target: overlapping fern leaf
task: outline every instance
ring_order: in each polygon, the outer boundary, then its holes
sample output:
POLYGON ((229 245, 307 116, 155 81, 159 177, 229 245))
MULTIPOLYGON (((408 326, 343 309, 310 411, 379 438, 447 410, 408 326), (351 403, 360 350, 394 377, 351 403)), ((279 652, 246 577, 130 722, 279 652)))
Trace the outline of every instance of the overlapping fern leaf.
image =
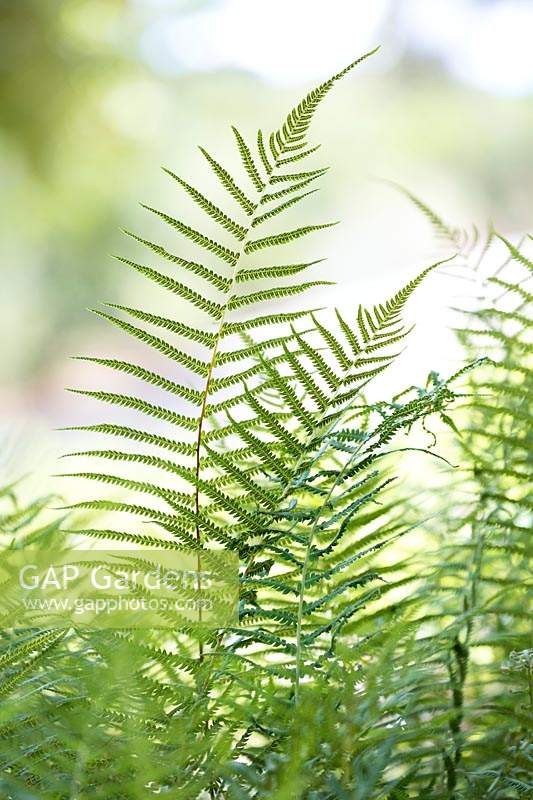
MULTIPOLYGON (((202 211, 225 230, 226 239, 216 240, 167 213, 149 208, 167 225, 211 255, 206 263, 188 260, 144 238, 133 236, 149 255, 157 255, 171 266, 171 271, 145 264, 141 256, 120 260, 150 282, 171 293, 201 314, 202 323, 192 325, 180 319, 161 316, 152 310, 113 304, 114 313, 96 312, 166 361, 170 373, 118 359, 90 356, 86 359, 129 376, 136 387, 131 393, 86 389, 75 391, 125 411, 118 420, 86 426, 83 431, 113 436, 115 442, 81 454, 85 460, 90 456, 115 466, 107 470, 83 470, 83 477, 115 487, 126 499, 94 499, 78 504, 87 510, 124 512, 154 523, 180 546, 203 547, 215 543, 238 550, 245 559, 269 533, 262 511, 275 508, 324 431, 341 416, 365 383, 380 372, 394 357, 394 348, 407 332, 401 317, 407 299, 430 269, 425 270, 387 302, 369 309, 359 308, 349 320, 337 313, 336 328, 313 310, 290 310, 274 303, 328 283, 319 279, 299 280, 317 261, 283 260, 284 246, 329 226, 330 222, 294 227, 279 224, 296 202, 303 201, 326 170, 307 163, 316 149, 308 144, 309 127, 316 110, 333 86, 367 56, 362 57, 309 93, 267 140, 259 131, 256 147, 249 146, 237 128, 233 129, 245 179, 233 177, 208 151, 201 150, 228 196, 228 211, 221 209, 181 177, 169 174, 202 211), (141 481, 127 476, 134 470, 147 476, 141 481), (139 424, 125 424, 123 419, 140 419, 139 424), (251 256, 261 252, 259 265, 251 256)), ((127 541, 129 532, 118 528, 106 535, 127 541)))
MULTIPOLYGON (((385 461, 393 439, 430 414, 440 414, 454 396, 447 382, 435 382, 425 391, 388 406, 369 410, 362 398, 362 389, 392 361, 409 330, 402 319, 406 302, 435 264, 429 266, 383 303, 331 317, 316 309, 288 310, 283 301, 328 283, 316 277, 301 278, 319 262, 280 255, 294 242, 331 226, 324 222, 295 227, 281 221, 312 192, 326 170, 314 165, 308 134, 315 111, 337 81, 359 64, 361 58, 308 94, 269 138, 259 133, 254 148, 233 128, 243 174, 235 177, 206 150, 202 154, 229 198, 224 210, 181 176, 168 175, 222 233, 217 238, 164 211, 147 208, 177 234, 176 252, 137 235, 130 235, 150 260, 139 255, 119 259, 147 282, 176 297, 176 316, 163 316, 155 309, 113 304, 99 315, 146 347, 146 364, 92 355, 86 359, 123 375, 132 392, 85 388, 75 390, 120 412, 114 419, 82 427, 83 432, 107 436, 97 447, 74 454, 84 465, 72 474, 106 486, 106 494, 78 503, 77 510, 116 515, 118 524, 85 528, 81 532, 93 538, 153 546, 163 538, 177 549, 223 547, 239 553, 242 591, 238 629, 198 633, 199 647, 185 635, 176 637, 173 647, 179 661, 173 673, 181 690, 164 707, 170 725, 175 713, 200 708, 196 732, 222 729, 247 731, 243 742, 232 732, 230 756, 248 752, 246 741, 253 733, 274 736, 276 703, 271 703, 271 684, 287 685, 284 702, 295 703, 314 668, 327 673, 341 634, 365 629, 365 608, 381 596, 384 579, 370 566, 372 557, 408 528, 388 493, 393 482, 385 461), (208 255, 193 261, 178 255, 180 236, 208 255), (227 706, 216 699, 223 690, 227 706)), ((225 778, 206 777, 212 793, 220 790, 225 778)), ((158 670, 165 670, 165 655, 157 647, 158 670)))
MULTIPOLYGON (((362 57, 309 93, 271 136, 259 132, 253 147, 235 126, 232 130, 242 172, 235 176, 205 149, 200 150, 229 203, 224 208, 171 169, 166 174, 203 215, 209 229, 150 206, 144 207, 177 238, 172 248, 131 233, 136 253, 118 259, 142 281, 175 300, 175 312, 113 303, 96 313, 146 350, 145 362, 90 355, 83 359, 118 374, 124 389, 84 388, 73 390, 109 407, 112 416, 78 430, 103 437, 93 449, 72 453, 82 466, 68 473, 105 489, 73 507, 97 519, 73 530, 97 540, 176 549, 228 549, 239 555, 240 598, 238 623, 213 630, 71 631, 14 629, 5 619, 0 644, 0 790, 8 798, 93 797, 130 800, 163 794, 185 800, 388 798, 508 800, 531 794, 532 651, 527 631, 527 587, 531 517, 531 286, 507 268, 513 264, 530 277, 533 265, 525 249, 499 236, 509 262, 480 283, 487 300, 459 331, 469 363, 446 381, 433 372, 426 383, 369 406, 362 391, 391 362, 408 331, 403 320, 404 305, 423 279, 442 262, 429 266, 383 303, 328 315, 321 309, 292 307, 302 294, 327 284, 315 270, 321 259, 302 260, 290 248, 335 223, 282 223, 314 192, 327 169, 316 165, 309 134, 313 116, 334 85, 368 56, 362 57), (446 482, 447 501, 431 531, 444 530, 438 551, 417 558, 387 549, 424 524, 418 508, 415 519, 396 484, 397 454, 415 448, 442 461, 442 456, 405 438, 414 427, 434 416, 459 434, 448 408, 463 398, 460 483, 446 482), (184 240, 199 253, 194 261, 178 253, 184 240)), ((7 547, 61 545, 74 523, 41 525, 36 521, 46 501, 20 507, 13 484, 0 491, 0 532, 7 547)), ((451 250, 459 250, 476 273, 497 238, 492 232, 484 243, 450 225, 410 194, 451 250)))
MULTIPOLYGON (((457 333, 468 359, 486 359, 468 374, 461 408, 455 412, 457 460, 461 465, 458 480, 445 481, 437 528, 440 532, 440 547, 429 556, 430 569, 423 591, 432 625, 441 620, 434 638, 440 698, 446 698, 447 715, 442 718, 442 708, 437 702, 443 725, 424 754, 425 765, 418 773, 433 780, 426 797, 518 798, 532 795, 533 744, 530 733, 533 722, 531 636, 532 421, 533 417, 531 281, 533 269, 529 236, 515 244, 491 229, 481 242, 476 232, 461 237, 462 274, 474 285, 473 296, 458 309, 460 322, 457 333), (448 675, 443 684, 442 667, 448 675)), ((439 231, 456 231, 432 211, 426 214, 439 231)))
MULTIPOLYGON (((532 358, 532 293, 533 261, 527 257, 527 239, 518 246, 491 232, 486 250, 501 247, 506 257, 499 269, 482 276, 483 304, 466 314, 466 324, 458 332, 468 352, 486 352, 492 363, 469 380, 471 397, 468 404, 469 422, 461 441, 464 458, 469 460, 471 475, 469 502, 464 503, 462 523, 470 533, 463 546, 456 545, 453 561, 457 566, 464 556, 464 626, 458 637, 471 670, 464 690, 471 693, 474 714, 486 705, 486 698, 498 692, 488 711, 477 720, 472 735, 477 742, 464 766, 469 772, 475 796, 491 798, 532 794, 531 769, 533 762, 531 673, 531 599, 532 457, 533 389, 532 358), (494 661, 485 667, 479 665, 475 654, 484 648, 491 648, 494 661)), ((457 747, 469 748, 468 720, 457 747)))
MULTIPOLYGON (((316 262, 285 262, 276 253, 295 240, 328 227, 330 223, 282 228, 279 222, 326 170, 306 165, 316 148, 308 145, 308 131, 316 109, 334 85, 364 59, 366 55, 308 94, 266 142, 260 132, 255 149, 249 146, 237 129, 233 129, 247 184, 232 175, 208 152, 201 150, 226 192, 231 208, 224 212, 182 178, 170 174, 199 208, 226 231, 230 239, 218 242, 167 213, 151 209, 163 222, 216 258, 215 264, 189 261, 142 237, 133 237, 149 252, 171 263, 171 274, 128 258, 121 261, 202 313, 205 324, 196 326, 143 309, 115 305, 121 316, 99 312, 107 320, 163 356, 179 375, 179 380, 136 363, 91 356, 89 360, 136 378, 139 391, 122 393, 87 389, 75 390, 97 400, 139 415, 139 425, 103 421, 86 427, 86 431, 110 435, 126 446, 106 446, 80 454, 114 464, 114 470, 83 470, 82 477, 115 487, 128 495, 125 499, 93 499, 77 505, 88 510, 125 512, 158 525, 177 545, 202 548, 215 543, 238 551, 244 563, 274 538, 272 512, 281 513, 307 463, 312 463, 330 440, 329 433, 368 381, 387 366, 407 331, 401 317, 408 298, 434 265, 430 266, 384 303, 366 309, 359 306, 347 320, 337 311, 336 327, 313 310, 288 311, 274 302, 327 283, 317 279, 278 284, 278 278, 298 277, 316 262), (142 384, 161 390, 155 403, 143 396, 142 384), (147 475, 142 481, 128 475, 127 466, 147 475), (259 267, 249 257, 261 251, 259 267), (151 417, 157 428, 143 423, 151 417), (187 341, 200 347, 187 349, 187 341)), ((142 543, 142 537, 119 529, 91 534, 142 543)))

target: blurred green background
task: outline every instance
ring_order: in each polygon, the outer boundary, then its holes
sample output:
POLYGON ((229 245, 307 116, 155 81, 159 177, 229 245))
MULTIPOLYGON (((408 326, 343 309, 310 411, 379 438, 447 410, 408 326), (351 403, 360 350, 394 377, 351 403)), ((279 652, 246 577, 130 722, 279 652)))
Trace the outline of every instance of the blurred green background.
MULTIPOLYGON (((388 178, 404 185, 461 223, 492 221, 506 234, 530 230, 533 180, 533 3, 519 0, 332 0, 327 4, 313 0, 190 0, 0 0, 0 118, 1 182, 0 411, 4 428, 20 423, 45 429, 84 418, 81 404, 64 393, 62 387, 78 383, 84 369, 67 357, 76 353, 109 353, 109 329, 83 310, 106 300, 142 298, 143 283, 111 259, 110 253, 132 254, 132 244, 119 233, 121 225, 157 240, 161 227, 138 206, 139 199, 176 214, 183 198, 158 168, 164 164, 194 183, 205 186, 205 170, 195 145, 201 143, 233 164, 231 122, 252 136, 259 125, 270 129, 310 86, 380 42, 382 50, 341 86, 320 112, 315 138, 324 143, 320 161, 333 165, 321 191, 302 215, 343 220, 344 224, 311 245, 314 255, 330 255, 328 271, 343 282, 336 296, 346 302, 379 301, 426 264, 435 247, 426 224, 402 197, 374 178, 388 178)), ((421 331, 411 356, 399 369, 412 381, 451 357, 444 310, 457 287, 437 276, 415 310, 421 331)))

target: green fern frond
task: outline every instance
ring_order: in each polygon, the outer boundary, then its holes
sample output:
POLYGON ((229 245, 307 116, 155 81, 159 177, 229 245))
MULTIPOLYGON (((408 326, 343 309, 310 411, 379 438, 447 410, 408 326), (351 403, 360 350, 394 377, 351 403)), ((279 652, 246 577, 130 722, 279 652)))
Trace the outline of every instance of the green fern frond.
POLYGON ((4 669, 22 660, 40 650, 44 647, 44 649, 60 640, 64 634, 56 631, 46 631, 31 637, 26 641, 7 650, 7 652, 0 654, 0 669, 4 669))
MULTIPOLYGON (((251 378, 255 376, 260 376, 264 370, 264 361, 245 368, 242 371, 233 373, 212 379, 211 384, 211 390, 213 393, 226 388, 236 385, 241 385, 246 382, 251 378)), ((274 367, 286 363, 286 354, 282 353, 277 355, 273 356, 268 359, 268 363, 274 367)))
MULTIPOLYGON (((284 346, 287 362, 291 368, 292 372, 306 392, 308 397, 312 399, 316 405, 317 410, 322 409, 327 405, 327 397, 315 381, 313 377, 302 365, 297 357, 293 355, 284 344, 284 346)), ((307 353, 303 347, 301 352, 307 353)))
MULTIPOLYGON (((338 309, 335 309, 336 316, 338 320, 341 330, 345 337, 354 357, 358 358, 361 352, 361 347, 354 332, 342 317, 338 309)), ((340 363, 346 366, 349 364, 349 360, 342 348, 338 345, 334 351, 340 363)), ((327 336, 324 332, 323 336, 327 336)))
POLYGON ((213 346, 215 339, 214 334, 187 325, 180 321, 159 316, 146 311, 114 303, 105 303, 106 306, 112 308, 122 311, 137 319, 165 329, 175 334, 209 347, 213 346))
POLYGON ((191 499, 191 495, 173 490, 163 488, 146 481, 141 481, 125 478, 121 476, 104 473, 90 472, 77 472, 75 473, 66 473, 58 474, 57 477, 70 478, 82 478, 86 480, 95 481, 133 491, 147 494, 155 496, 167 502, 171 508, 177 503, 182 504, 190 503, 191 499))
MULTIPOLYGON (((133 533, 128 531, 121 531, 109 529, 100 529, 85 528, 81 529, 75 529, 65 532, 106 541, 117 541, 140 547, 168 549, 178 551, 184 547, 178 541, 142 534, 133 533)), ((194 542, 189 543, 185 546, 194 548, 194 542)))
MULTIPOLYGON (((303 159, 307 157, 317 151, 320 147, 320 145, 317 145, 306 150, 284 158, 278 158, 277 163, 278 166, 282 166, 286 164, 290 164, 303 159)), ((285 153, 288 150, 284 149, 285 153)))
POLYGON ((230 350, 217 354, 216 364, 217 366, 242 360, 261 356, 264 352, 295 340, 295 333, 292 334, 276 337, 260 342, 254 343, 253 345, 235 350, 230 350))
POLYGON ((311 176, 288 187, 275 191, 276 192, 263 193, 260 202, 262 206, 274 201, 281 199, 297 192, 305 188, 325 174, 328 170, 324 168, 311 173, 311 176))
POLYGON ((518 248, 513 245, 510 241, 500 234, 496 233, 495 236, 503 242, 506 246, 512 258, 516 261, 524 266, 528 269, 530 273, 533 273, 533 262, 524 255, 518 248))
POLYGON ((224 322, 222 331, 224 335, 229 335, 243 333, 258 327, 262 327, 290 322, 300 319, 320 310, 315 308, 310 311, 282 312, 260 316, 241 321, 233 322, 224 322))
POLYGON ((257 142, 258 150, 262 163, 267 175, 270 175, 272 171, 272 167, 269 161, 266 150, 264 144, 262 131, 258 130, 257 142))
MULTIPOLYGON (((100 514, 119 513, 130 521, 114 530, 81 527, 89 537, 135 545, 233 551, 240 558, 240 625, 214 630, 184 629, 171 634, 174 653, 159 652, 157 634, 141 644, 155 653, 143 653, 143 688, 157 704, 154 713, 143 718, 149 744, 162 742, 150 764, 171 761, 171 769, 155 788, 182 796, 274 796, 279 786, 268 782, 278 768, 266 769, 266 752, 259 739, 250 745, 252 732, 268 733, 269 748, 277 759, 288 727, 278 713, 300 713, 307 684, 326 681, 339 693, 348 668, 355 673, 360 651, 363 674, 374 658, 370 640, 383 634, 378 608, 390 633, 395 593, 410 590, 415 578, 393 572, 398 565, 373 562, 386 546, 410 529, 392 487, 393 440, 433 415, 446 422, 446 407, 456 399, 449 383, 433 377, 425 388, 370 407, 361 396, 361 389, 397 356, 393 346, 410 332, 402 317, 408 299, 435 264, 423 271, 385 303, 325 318, 320 309, 285 311, 273 302, 330 282, 300 280, 299 273, 318 262, 256 266, 250 256, 266 247, 280 247, 330 225, 309 225, 253 240, 250 235, 260 224, 287 213, 310 193, 306 188, 327 170, 305 165, 300 173, 282 174, 287 165, 310 158, 317 148, 307 145, 307 133, 316 110, 333 85, 361 59, 308 94, 270 138, 267 152, 261 132, 253 149, 235 127, 233 131, 250 195, 240 188, 241 175, 234 177, 203 149, 209 167, 246 216, 245 222, 213 204, 197 189, 170 172, 201 210, 244 244, 236 252, 162 212, 154 211, 173 228, 229 265, 218 270, 178 258, 147 240, 138 239, 153 252, 207 284, 200 290, 154 269, 122 259, 140 275, 207 314, 205 323, 195 325, 127 306, 115 306, 128 320, 100 314, 148 347, 147 354, 167 357, 168 377, 143 366, 112 359, 90 359, 154 386, 149 400, 125 391, 77 390, 85 395, 179 427, 176 436, 110 422, 71 428, 126 440, 122 450, 112 445, 72 453, 76 458, 114 462, 109 472, 84 467, 70 473, 107 486, 112 498, 85 500, 69 508, 100 514), (135 532, 141 520, 157 527, 161 536, 135 532), (271 305, 264 315, 256 315, 251 307, 260 301, 271 305), (347 640, 357 653, 349 663, 342 649, 347 640), (143 326, 165 329, 168 341, 148 332, 143 326), (262 281, 251 293, 239 294, 241 285, 262 281), (237 764, 238 779, 232 785, 228 763, 237 764), (246 777, 257 768, 257 784, 252 791, 246 777), (295 277, 291 286, 278 286, 275 279, 295 277), (171 336, 188 339, 186 352, 171 336), (194 411, 183 411, 181 401, 193 403, 194 411), (155 389, 173 394, 160 401, 155 389), (264 337, 252 338, 251 333, 261 327, 264 337), (252 696, 258 707, 250 715, 252 696), (172 376, 179 364, 179 381, 172 376)), ((397 703, 403 714, 412 698, 397 669, 395 692, 376 690, 390 704, 367 726, 371 736, 390 743, 391 735, 384 721, 397 703)), ((309 788, 308 796, 330 796, 332 782, 309 788)), ((117 720, 116 746, 120 746, 128 725, 117 720)), ((344 775, 352 766, 336 764, 330 775, 344 775)), ((290 786, 284 797, 304 795, 290 786)), ((401 612, 416 602, 409 597, 401 612)), ((378 789, 385 796, 385 782, 378 789)))
POLYGON ((176 454, 187 455, 193 456, 195 450, 194 445, 175 441, 168 438, 141 430, 122 425, 116 425, 108 423, 101 423, 87 426, 70 426, 60 429, 67 431, 93 432, 123 438, 156 446, 157 447, 168 450, 176 454))
POLYGON ((507 291, 518 295, 525 301, 529 303, 533 301, 533 293, 529 291, 519 284, 514 284, 510 282, 494 276, 489 277, 490 282, 503 288, 507 291))
POLYGON ((137 463, 156 468, 183 477, 184 471, 181 465, 171 460, 156 456, 140 453, 109 450, 94 450, 80 451, 67 454, 62 457, 87 458, 98 458, 110 460, 137 463))
POLYGON ((406 196, 410 201, 426 218, 430 223, 437 235, 454 245, 458 245, 460 242, 461 232, 456 229, 451 227, 430 207, 418 197, 400 185, 390 181, 386 181, 392 186, 406 196))
POLYGON ((312 120, 319 105, 325 98, 335 84, 365 60, 375 54, 379 48, 375 48, 354 61, 344 69, 312 91, 290 112, 281 128, 271 137, 271 149, 276 160, 283 153, 286 147, 296 144, 302 145, 307 134, 312 120))
MULTIPOLYGON (((270 179, 270 184, 287 183, 303 182, 308 183, 312 180, 323 176, 327 172, 329 168, 320 168, 313 170, 304 172, 279 175, 272 175, 270 179)), ((287 193, 290 191, 295 191, 297 187, 293 185, 292 187, 288 187, 285 191, 287 193)))

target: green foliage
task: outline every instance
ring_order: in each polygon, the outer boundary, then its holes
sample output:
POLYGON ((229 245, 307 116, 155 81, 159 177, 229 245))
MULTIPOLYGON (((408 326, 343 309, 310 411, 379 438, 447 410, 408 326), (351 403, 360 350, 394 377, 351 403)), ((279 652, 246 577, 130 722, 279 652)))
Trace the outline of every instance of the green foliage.
POLYGON ((444 584, 460 587, 456 621, 450 679, 455 702, 460 706, 452 733, 456 741, 449 759, 452 780, 469 784, 471 795, 488 799, 532 795, 533 707, 531 660, 530 600, 531 596, 531 437, 533 382, 531 367, 531 297, 528 293, 533 266, 519 247, 491 233, 481 251, 482 259, 466 258, 481 288, 479 307, 464 313, 466 324, 457 331, 467 353, 485 353, 492 359, 486 366, 472 374, 468 383, 467 418, 458 441, 468 483, 457 492, 455 508, 448 510, 446 539, 455 536, 442 552, 447 563, 444 584), (497 271, 483 274, 484 260, 501 239, 509 256, 497 271), (485 653, 485 658, 476 658, 478 652, 485 653))
MULTIPOLYGON (((190 320, 162 317, 157 310, 111 304, 100 316, 145 346, 145 364, 89 355, 86 360, 118 373, 135 389, 73 389, 116 413, 112 419, 74 428, 99 437, 94 449, 69 454, 79 465, 68 474, 104 489, 69 507, 69 521, 35 529, 33 524, 45 501, 20 510, 11 486, 2 492, 9 507, 1 521, 7 547, 49 543, 50 534, 66 543, 103 540, 202 553, 221 547, 238 553, 240 568, 239 624, 224 628, 171 631, 36 631, 5 629, 0 648, 0 785, 7 798, 101 798, 135 800, 161 794, 190 800, 260 798, 323 800, 517 798, 530 792, 531 653, 526 634, 527 533, 532 518, 528 484, 530 397, 528 290, 516 277, 499 272, 482 283, 501 294, 469 314, 460 332, 468 363, 447 380, 432 372, 424 385, 398 392, 392 399, 369 403, 362 392, 395 358, 397 345, 410 331, 402 317, 408 300, 428 274, 449 259, 432 264, 381 304, 329 316, 320 308, 287 310, 283 300, 328 283, 306 273, 320 262, 289 257, 257 262, 264 249, 283 249, 330 224, 276 227, 326 171, 308 162, 317 150, 307 139, 315 111, 335 84, 358 64, 360 59, 307 95, 275 132, 252 145, 233 127, 243 174, 234 176, 204 149, 206 162, 227 193, 227 212, 175 173, 166 172, 220 231, 220 238, 149 207, 163 222, 209 255, 209 260, 189 261, 138 235, 129 236, 163 263, 154 267, 120 256, 120 262, 191 309, 190 320), (459 481, 447 471, 442 504, 430 527, 397 479, 403 451, 416 450, 429 460, 452 465, 431 447, 418 447, 411 437, 431 419, 443 424, 460 449, 459 481)), ((450 247, 478 264, 489 249, 454 229, 412 196, 450 247)), ((529 271, 532 265, 520 248, 503 239, 511 261, 529 271)))
MULTIPOLYGON (((531 661, 531 423, 532 419, 531 326, 531 263, 522 249, 490 230, 485 241, 449 226, 417 200, 439 234, 445 231, 460 243, 464 275, 474 282, 476 298, 459 311, 461 324, 456 331, 468 359, 478 359, 478 367, 467 374, 462 405, 448 422, 454 428, 459 477, 444 481, 437 519, 438 545, 420 563, 428 570, 418 594, 424 601, 430 641, 435 650, 434 680, 449 709, 421 760, 414 785, 419 792, 420 777, 431 777, 431 790, 425 789, 424 797, 503 799, 531 796, 533 703, 531 661), (503 243, 506 257, 496 269, 492 266, 499 241, 503 243)), ((432 718, 439 720, 440 710, 432 718)))

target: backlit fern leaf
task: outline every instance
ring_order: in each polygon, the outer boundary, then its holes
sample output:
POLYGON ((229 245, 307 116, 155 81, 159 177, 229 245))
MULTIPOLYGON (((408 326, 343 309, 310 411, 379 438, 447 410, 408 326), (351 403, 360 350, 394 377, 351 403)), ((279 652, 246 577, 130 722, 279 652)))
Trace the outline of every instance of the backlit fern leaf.
POLYGON ((142 310, 129 307, 114 303, 105 303, 108 307, 123 311, 133 317, 170 331, 176 334, 209 347, 214 343, 214 335, 203 330, 189 326, 180 321, 159 316, 142 310))
MULTIPOLYGON (((357 472, 370 469, 378 451, 394 434, 428 410, 424 404, 388 426, 385 439, 377 428, 375 444, 354 468, 335 467, 336 462, 351 458, 359 446, 327 436, 366 382, 379 373, 396 355, 372 356, 374 350, 387 347, 406 334, 400 316, 409 297, 433 266, 424 271, 384 305, 358 311, 359 332, 338 313, 339 332, 319 320, 316 311, 281 311, 238 320, 231 313, 254 304, 294 295, 329 282, 313 281, 261 288, 247 294, 235 294, 234 286, 294 276, 316 262, 265 267, 247 266, 245 256, 264 248, 282 246, 330 225, 310 225, 253 240, 250 231, 268 220, 286 213, 305 196, 295 192, 326 172, 322 167, 289 174, 279 171, 285 164, 309 158, 316 148, 296 147, 295 141, 306 132, 315 108, 341 74, 305 100, 274 139, 275 164, 260 149, 257 163, 241 135, 234 131, 243 166, 259 195, 256 201, 246 196, 231 175, 204 151, 205 156, 219 180, 250 219, 238 223, 179 177, 172 175, 204 212, 244 242, 239 252, 233 252, 162 212, 154 212, 199 246, 226 261, 234 271, 227 277, 205 265, 187 261, 140 237, 134 237, 163 259, 199 276, 225 296, 202 294, 161 271, 122 259, 144 276, 208 314, 215 329, 195 328, 148 311, 117 305, 119 311, 205 347, 209 354, 201 358, 128 322, 103 314, 114 324, 203 380, 203 389, 190 389, 149 370, 112 359, 93 359, 166 390, 200 408, 197 416, 122 393, 86 390, 87 395, 195 432, 196 442, 186 442, 129 425, 101 423, 76 429, 115 436, 171 453, 173 458, 139 452, 128 455, 111 449, 87 451, 88 457, 105 458, 170 473, 193 488, 192 504, 184 501, 186 489, 166 490, 148 476, 142 480, 101 473, 72 473, 135 493, 150 494, 170 504, 170 512, 119 499, 83 501, 74 507, 95 511, 129 513, 157 524, 182 545, 221 543, 242 553, 256 552, 269 562, 299 559, 282 544, 292 540, 301 551, 309 537, 300 525, 315 524, 320 537, 326 530, 305 497, 330 497, 335 508, 330 539, 320 549, 309 543, 309 553, 325 559, 332 556, 364 507, 387 488, 389 480, 365 479, 348 495, 331 496, 331 481, 342 483, 357 472), (263 341, 245 341, 245 347, 236 348, 230 337, 265 327, 270 335, 263 341), (220 488, 234 484, 249 490, 249 497, 238 498, 220 488), (293 510, 283 505, 294 494, 293 501, 305 507, 293 510), (274 327, 281 324, 290 330, 273 335, 274 327), (239 364, 239 369, 225 374, 221 369, 239 364), (269 209, 267 205, 285 197, 286 201, 269 209), (267 174, 263 181, 257 164, 261 164, 267 174), (298 330, 298 319, 307 325, 298 330), (284 183, 280 192, 271 188, 284 183), (241 419, 243 407, 249 415, 241 419)), ((302 600, 301 614, 282 608, 255 606, 271 623, 296 624, 294 649, 285 637, 270 633, 266 641, 283 643, 297 655, 295 679, 307 669, 303 648, 316 647, 325 635, 337 634, 358 611, 361 602, 351 602, 326 625, 313 618, 314 632, 304 632, 300 622, 366 583, 366 578, 346 579, 330 565, 322 567, 323 575, 338 575, 338 587, 313 600, 302 600)), ((296 572, 290 580, 277 580, 282 594, 307 595, 307 583, 296 572)), ((313 591, 321 591, 321 583, 314 567, 313 591)), ((141 540, 132 532, 132 544, 141 540)))
MULTIPOLYGON (((272 260, 272 266, 257 265, 251 257, 266 248, 291 247, 308 234, 329 227, 331 223, 281 227, 282 232, 253 238, 259 226, 286 215, 311 192, 301 191, 326 173, 310 161, 316 149, 305 142, 313 115, 334 84, 358 64, 361 58, 310 93, 270 138, 267 151, 261 134, 254 151, 235 128, 233 132, 248 188, 202 148, 208 165, 236 206, 228 214, 187 182, 171 173, 197 207, 240 242, 234 250, 163 212, 148 209, 206 253, 206 263, 188 261, 147 239, 135 238, 165 265, 149 267, 121 257, 148 285, 162 287, 206 321, 186 321, 116 303, 115 310, 129 320, 99 312, 101 316, 146 346, 148 354, 165 361, 169 374, 121 360, 90 357, 92 361, 150 385, 152 394, 147 400, 128 391, 79 390, 120 410, 120 422, 99 422, 71 429, 125 440, 123 447, 77 448, 75 455, 84 465, 67 473, 107 487, 109 495, 75 503, 71 508, 96 514, 118 514, 131 520, 131 534, 124 525, 82 528, 88 537, 142 546, 158 540, 152 528, 175 547, 206 551, 221 547, 238 553, 242 583, 241 626, 201 634, 184 631, 182 638, 189 660, 195 656, 194 681, 176 690, 175 676, 150 684, 157 699, 179 696, 176 715, 182 722, 197 703, 202 713, 191 741, 197 743, 228 734, 225 752, 252 754, 245 737, 236 744, 237 731, 259 732, 275 724, 274 706, 267 703, 273 676, 282 674, 289 687, 285 698, 291 706, 300 698, 306 678, 314 672, 325 678, 337 658, 337 641, 346 629, 365 633, 370 613, 364 610, 388 589, 381 573, 369 565, 371 556, 408 529, 391 499, 392 479, 384 462, 393 439, 429 415, 443 415, 455 396, 448 383, 435 379, 423 393, 383 407, 368 407, 361 398, 361 389, 395 358, 394 345, 409 332, 401 318, 408 299, 435 264, 426 269, 384 304, 338 313, 333 321, 318 309, 287 309, 274 303, 330 283, 321 279, 302 281, 299 274, 319 261, 272 260), (86 458, 114 462, 114 474, 86 469, 86 458), (256 720, 246 709, 250 696, 261 698, 256 720), (153 417, 159 425, 152 431, 132 417, 153 417), (253 311, 256 303, 270 304, 264 315, 253 311), (150 524, 149 533, 138 532, 139 520, 150 524), (273 663, 272 653, 282 656, 283 664, 273 663), (209 257, 225 262, 213 269, 209 257), (165 339, 150 331, 165 329, 165 339)), ((227 777, 203 774, 203 783, 189 796, 226 791, 227 777)), ((165 730, 174 720, 168 709, 155 720, 165 730)), ((193 758, 182 771, 194 783, 197 761, 193 758)))

